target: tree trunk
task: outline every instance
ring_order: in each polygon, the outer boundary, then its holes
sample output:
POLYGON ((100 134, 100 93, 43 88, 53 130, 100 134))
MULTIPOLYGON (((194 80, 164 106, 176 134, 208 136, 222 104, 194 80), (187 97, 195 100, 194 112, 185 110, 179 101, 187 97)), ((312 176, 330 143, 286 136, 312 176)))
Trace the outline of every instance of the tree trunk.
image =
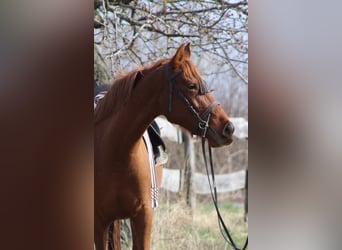
POLYGON ((185 191, 184 189, 186 199, 186 203, 191 209, 195 209, 196 195, 195 197, 194 182, 195 164, 194 143, 192 137, 189 133, 183 133, 184 148, 185 156, 184 185, 185 191))

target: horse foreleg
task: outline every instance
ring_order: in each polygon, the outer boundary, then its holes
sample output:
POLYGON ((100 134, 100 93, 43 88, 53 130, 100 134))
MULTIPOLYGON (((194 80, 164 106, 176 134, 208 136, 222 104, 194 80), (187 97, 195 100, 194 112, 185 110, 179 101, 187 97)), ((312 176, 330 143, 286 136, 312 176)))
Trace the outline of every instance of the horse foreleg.
POLYGON ((152 225, 152 208, 143 208, 135 217, 131 218, 131 222, 133 241, 133 250, 150 250, 151 233, 152 225))

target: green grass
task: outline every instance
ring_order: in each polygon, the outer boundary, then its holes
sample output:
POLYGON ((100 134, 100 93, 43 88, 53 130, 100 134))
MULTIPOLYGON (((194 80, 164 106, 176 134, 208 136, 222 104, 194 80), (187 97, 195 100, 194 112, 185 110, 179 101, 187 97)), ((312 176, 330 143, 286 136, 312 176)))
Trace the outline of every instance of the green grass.
MULTIPOLYGON (((217 250, 232 249, 225 241, 220 232, 215 208, 212 202, 206 203, 197 203, 195 209, 191 212, 184 204, 171 204, 168 206, 162 203, 154 212, 153 224, 151 250, 217 250)), ((220 206, 221 214, 226 224, 229 228, 234 240, 239 247, 243 245, 247 235, 248 226, 244 221, 244 212, 243 207, 223 202, 220 206)), ((124 246, 123 249, 131 249, 124 246)))
MULTIPOLYGON (((220 232, 215 208, 212 203, 198 203, 193 213, 186 207, 180 204, 173 204, 168 207, 161 205, 155 212, 153 224, 152 243, 152 249, 161 249, 165 250, 186 249, 190 250, 213 249, 211 250, 231 249, 225 241, 220 232)), ((247 225, 243 220, 244 213, 242 208, 227 203, 220 205, 221 214, 230 231, 236 242, 240 247, 243 244, 248 230, 247 225)))

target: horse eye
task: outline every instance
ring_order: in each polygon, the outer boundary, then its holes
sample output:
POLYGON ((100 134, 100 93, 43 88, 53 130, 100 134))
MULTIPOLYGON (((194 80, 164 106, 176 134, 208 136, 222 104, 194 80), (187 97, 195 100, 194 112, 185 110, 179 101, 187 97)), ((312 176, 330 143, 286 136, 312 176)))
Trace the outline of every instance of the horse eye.
POLYGON ((197 85, 195 84, 191 84, 187 85, 187 88, 191 90, 196 90, 197 89, 197 85))

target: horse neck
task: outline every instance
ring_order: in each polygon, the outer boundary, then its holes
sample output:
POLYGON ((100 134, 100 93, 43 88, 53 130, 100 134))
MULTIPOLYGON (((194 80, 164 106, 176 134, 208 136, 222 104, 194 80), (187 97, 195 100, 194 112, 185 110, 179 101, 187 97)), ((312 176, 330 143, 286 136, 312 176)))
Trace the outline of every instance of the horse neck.
POLYGON ((117 150, 124 152, 131 152, 137 144, 148 127, 156 116, 160 115, 159 104, 158 102, 160 93, 160 90, 154 88, 153 84, 160 74, 154 74, 153 77, 148 75, 138 82, 137 85, 133 91, 129 101, 117 114, 113 114, 108 124, 109 132, 108 138, 113 138, 110 144, 118 145, 117 150))

